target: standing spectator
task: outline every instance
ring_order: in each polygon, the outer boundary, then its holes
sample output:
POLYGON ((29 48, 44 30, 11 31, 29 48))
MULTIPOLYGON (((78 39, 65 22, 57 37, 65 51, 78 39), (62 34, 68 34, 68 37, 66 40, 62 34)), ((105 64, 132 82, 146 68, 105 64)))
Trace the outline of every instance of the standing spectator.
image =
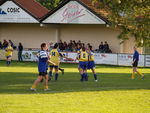
POLYGON ((102 53, 103 53, 104 46, 102 41, 101 44, 99 46, 99 52, 102 53))
POLYGON ((5 39, 3 42, 3 46, 4 50, 6 47, 7 49, 8 43, 5 39))
POLYGON ((18 61, 23 61, 22 56, 23 47, 21 43, 19 43, 18 50, 18 61))
POLYGON ((2 46, 2 42, 0 40, 0 49, 4 48, 2 46))

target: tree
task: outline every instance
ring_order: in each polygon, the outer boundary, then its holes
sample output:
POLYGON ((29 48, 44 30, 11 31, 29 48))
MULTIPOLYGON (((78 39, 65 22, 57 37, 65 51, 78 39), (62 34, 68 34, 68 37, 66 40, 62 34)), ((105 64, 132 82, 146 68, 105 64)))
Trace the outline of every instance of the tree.
POLYGON ((63 0, 37 0, 38 2, 48 9, 51 10, 58 6, 63 0))
POLYGON ((130 37, 134 37, 136 42, 136 45, 139 47, 150 47, 150 0, 93 0, 93 3, 99 3, 99 9, 104 9, 104 8, 109 11, 109 15, 107 17, 110 22, 111 22, 111 26, 116 27, 118 27, 121 31, 120 36, 119 34, 118 38, 121 39, 123 43, 124 41, 129 39, 130 37))

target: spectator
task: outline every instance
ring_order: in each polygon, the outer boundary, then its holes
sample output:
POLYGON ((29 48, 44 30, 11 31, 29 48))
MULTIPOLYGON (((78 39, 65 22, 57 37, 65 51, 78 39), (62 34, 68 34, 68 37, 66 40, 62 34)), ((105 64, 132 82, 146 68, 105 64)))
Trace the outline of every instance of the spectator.
POLYGON ((71 39, 70 42, 68 45, 68 50, 72 52, 73 50, 73 43, 71 39))
POLYGON ((23 61, 22 56, 23 47, 21 43, 19 43, 18 50, 18 61, 23 61))
POLYGON ((9 42, 12 48, 13 46, 14 48, 14 45, 12 41, 10 39, 9 42))
POLYGON ((3 42, 3 46, 4 50, 6 47, 7 49, 8 43, 5 39, 3 42))
POLYGON ((102 41, 101 44, 99 46, 99 52, 102 53, 103 53, 104 46, 102 41))
POLYGON ((65 41, 63 44, 64 46, 64 48, 67 52, 68 48, 68 45, 65 41))
POLYGON ((2 49, 3 48, 2 43, 0 40, 0 49, 2 49))
POLYGON ((78 43, 81 47, 81 40, 78 40, 77 45, 78 43))
POLYGON ((105 41, 104 47, 103 51, 104 49, 104 53, 112 53, 112 52, 109 47, 109 43, 108 45, 107 41, 105 41))
POLYGON ((51 41, 49 44, 49 50, 52 50, 53 48, 53 43, 51 41))
POLYGON ((63 43, 61 39, 58 44, 59 46, 60 51, 63 51, 64 49, 63 43))
POLYGON ((81 47, 80 43, 79 45, 78 43, 76 47, 76 52, 80 51, 81 47))

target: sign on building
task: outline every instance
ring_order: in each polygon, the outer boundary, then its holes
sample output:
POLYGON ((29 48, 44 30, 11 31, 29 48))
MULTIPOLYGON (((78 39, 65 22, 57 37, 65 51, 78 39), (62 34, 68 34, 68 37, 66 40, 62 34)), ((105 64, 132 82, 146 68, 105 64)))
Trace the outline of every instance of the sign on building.
POLYGON ((0 22, 3 23, 38 23, 38 22, 34 17, 29 14, 24 10, 12 1, 7 1, 1 5, 0 8, 0 22))
POLYGON ((44 20, 43 23, 65 23, 80 24, 106 24, 105 21, 104 21, 97 16, 92 12, 82 5, 76 1, 71 1, 69 2, 57 11, 44 20))

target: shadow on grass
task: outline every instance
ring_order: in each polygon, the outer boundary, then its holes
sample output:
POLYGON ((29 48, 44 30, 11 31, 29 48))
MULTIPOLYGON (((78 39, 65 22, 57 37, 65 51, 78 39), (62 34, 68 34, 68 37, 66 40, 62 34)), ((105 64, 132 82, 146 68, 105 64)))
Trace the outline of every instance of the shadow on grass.
MULTIPOLYGON (((12 67, 33 67, 31 68, 36 67, 37 69, 37 62, 23 61, 24 62, 12 61, 11 66, 12 67)), ((97 64, 96 67, 99 68, 115 68, 120 69, 131 68, 131 66, 123 66, 109 65, 101 64, 97 64)), ((61 63, 60 68, 62 67, 63 68, 68 68, 68 65, 68 64, 71 65, 69 68, 73 69, 71 68, 77 68, 78 66, 78 64, 73 64, 73 65, 68 63, 61 63)), ((6 62, 3 60, 1 60, 0 63, 0 67, 6 67, 6 62)), ((149 67, 144 67, 146 69, 149 69, 149 67)), ((139 68, 143 68, 143 67, 139 67, 139 68)))
MULTIPOLYGON (((43 89, 43 85, 44 84, 40 83, 37 88, 39 93, 47 94, 48 93, 57 93, 72 92, 91 91, 102 91, 121 90, 127 90, 146 89, 150 89, 149 82, 150 82, 150 78, 149 73, 145 73, 145 80, 138 80, 138 76, 136 76, 135 80, 131 80, 130 78, 130 74, 125 73, 98 73, 98 77, 99 81, 97 82, 94 81, 94 78, 92 74, 90 72, 89 77, 89 81, 85 82, 79 82, 80 76, 78 73, 65 73, 65 75, 59 75, 59 80, 56 82, 53 80, 49 82, 49 88, 53 90, 49 92, 44 92, 43 89)), ((8 73, 4 72, 1 72, 0 75, 0 94, 34 94, 29 89, 34 81, 38 75, 37 75, 33 73, 24 73, 12 72, 8 73)))

